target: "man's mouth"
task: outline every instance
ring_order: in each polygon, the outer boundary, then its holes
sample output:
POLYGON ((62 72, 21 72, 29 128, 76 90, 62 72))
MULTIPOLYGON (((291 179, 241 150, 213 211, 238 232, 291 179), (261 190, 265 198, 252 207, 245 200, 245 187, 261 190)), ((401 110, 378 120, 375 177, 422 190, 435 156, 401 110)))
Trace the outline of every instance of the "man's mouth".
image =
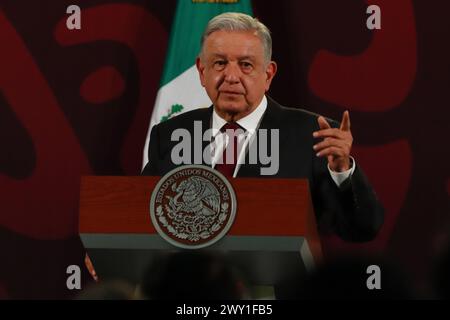
POLYGON ((232 91, 224 90, 220 90, 222 91, 218 91, 222 94, 233 95, 240 95, 244 94, 242 92, 232 91))

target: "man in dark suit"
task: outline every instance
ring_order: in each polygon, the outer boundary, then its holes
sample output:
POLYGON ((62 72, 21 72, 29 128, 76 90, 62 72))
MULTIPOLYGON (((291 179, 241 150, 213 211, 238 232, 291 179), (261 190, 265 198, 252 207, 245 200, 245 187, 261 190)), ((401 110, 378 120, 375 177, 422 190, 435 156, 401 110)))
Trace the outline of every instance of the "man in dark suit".
MULTIPOLYGON (((276 63, 271 60, 271 39, 269 30, 256 19, 243 14, 228 13, 217 16, 210 21, 203 35, 201 52, 196 62, 201 82, 213 103, 210 108, 190 111, 153 127, 150 138, 149 161, 141 174, 148 175, 162 175, 181 164, 174 160, 174 151, 180 141, 173 141, 172 133, 179 129, 200 141, 193 141, 189 152, 183 155, 186 164, 200 163, 212 166, 229 177, 251 177, 308 178, 319 228, 323 234, 331 230, 347 241, 368 241, 375 237, 383 222, 383 210, 365 176, 350 154, 352 142, 349 113, 344 112, 341 124, 301 109, 291 109, 283 107, 266 95, 277 69, 276 63), (223 164, 213 155, 210 162, 201 154, 212 140, 216 140, 224 129, 248 133, 244 138, 243 149, 235 153, 231 166, 227 163, 223 164), (271 154, 276 153, 276 168, 268 175, 261 174, 266 165, 260 159, 253 164, 248 160, 252 144, 257 143, 256 149, 261 148, 261 139, 254 139, 262 130, 275 131, 277 135, 268 135, 267 146, 272 147, 271 154), (203 131, 213 129, 211 139, 203 140, 203 131), (194 144, 201 143, 200 148, 194 144)), ((216 146, 217 154, 225 153, 231 141, 224 139, 223 150, 216 146)))

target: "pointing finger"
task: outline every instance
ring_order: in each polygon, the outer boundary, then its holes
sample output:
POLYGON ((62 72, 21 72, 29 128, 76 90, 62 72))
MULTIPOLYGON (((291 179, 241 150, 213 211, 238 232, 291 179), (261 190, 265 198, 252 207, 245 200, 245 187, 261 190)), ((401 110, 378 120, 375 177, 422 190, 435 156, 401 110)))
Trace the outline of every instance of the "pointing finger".
POLYGON ((343 114, 342 120, 341 124, 340 129, 344 131, 350 131, 350 121, 349 112, 347 111, 346 110, 343 114))

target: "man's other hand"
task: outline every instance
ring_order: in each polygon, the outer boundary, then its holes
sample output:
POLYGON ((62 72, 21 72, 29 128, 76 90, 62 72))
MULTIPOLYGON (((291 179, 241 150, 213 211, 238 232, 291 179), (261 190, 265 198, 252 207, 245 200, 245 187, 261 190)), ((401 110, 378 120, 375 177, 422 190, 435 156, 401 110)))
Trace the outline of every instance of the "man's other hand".
POLYGON ((350 155, 353 139, 350 129, 350 122, 349 111, 344 111, 340 127, 341 128, 332 128, 325 118, 321 116, 318 117, 318 122, 320 130, 313 133, 314 138, 322 138, 324 140, 314 145, 313 148, 316 152, 318 157, 327 157, 329 166, 332 171, 338 172, 342 172, 350 169, 350 155))

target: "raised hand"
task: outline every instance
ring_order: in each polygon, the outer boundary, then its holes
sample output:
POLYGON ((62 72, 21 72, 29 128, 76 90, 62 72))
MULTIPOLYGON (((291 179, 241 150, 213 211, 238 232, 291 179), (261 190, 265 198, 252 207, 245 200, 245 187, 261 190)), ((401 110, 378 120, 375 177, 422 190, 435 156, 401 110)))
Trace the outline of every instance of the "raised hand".
POLYGON ((314 138, 323 138, 323 140, 312 147, 315 150, 318 157, 327 157, 329 166, 332 171, 341 172, 350 169, 350 155, 353 139, 350 129, 350 122, 349 111, 344 111, 340 127, 341 128, 332 128, 324 117, 320 116, 318 119, 320 130, 313 133, 314 138))

